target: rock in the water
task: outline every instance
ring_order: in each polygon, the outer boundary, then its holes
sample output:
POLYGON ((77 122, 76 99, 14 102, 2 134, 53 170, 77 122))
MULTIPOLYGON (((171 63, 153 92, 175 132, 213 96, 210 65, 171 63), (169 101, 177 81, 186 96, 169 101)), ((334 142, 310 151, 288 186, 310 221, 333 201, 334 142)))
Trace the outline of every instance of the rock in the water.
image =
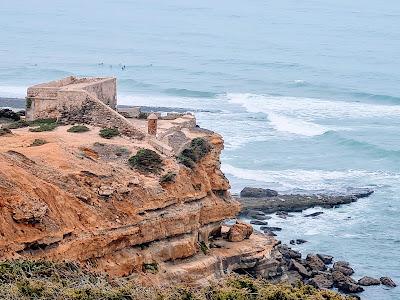
POLYGON ((253 232, 253 228, 251 225, 241 222, 237 221, 229 230, 227 236, 229 241, 234 242, 239 242, 250 237, 250 236, 253 232))
POLYGON ((306 243, 307 241, 303 239, 298 239, 294 240, 290 240, 290 243, 291 245, 300 244, 306 243))
POLYGON ((380 280, 381 284, 389 287, 396 287, 397 285, 391 278, 387 277, 381 277, 380 280))
POLYGON ((281 231, 282 229, 283 228, 277 227, 265 226, 261 226, 260 229, 264 231, 281 231))
POLYGON ((295 260, 293 259, 291 259, 291 268, 297 271, 303 277, 309 278, 311 275, 312 274, 308 271, 307 271, 306 267, 301 264, 295 260))
POLYGON ((258 220, 266 220, 271 218, 271 217, 264 215, 266 214, 261 211, 252 210, 248 211, 245 214, 247 217, 258 220))
POLYGON ((248 197, 255 198, 274 197, 278 195, 278 194, 276 191, 268 189, 258 188, 246 187, 240 192, 240 196, 250 198, 248 197))
POLYGON ((250 224, 255 225, 261 225, 265 226, 268 225, 268 222, 264 221, 257 220, 254 220, 250 221, 250 224))
POLYGON ((344 261, 339 261, 334 263, 333 268, 334 271, 338 271, 344 274, 345 275, 349 276, 353 274, 354 274, 354 270, 350 267, 349 263, 344 261))
POLYGON ((358 293, 363 291, 364 289, 359 285, 358 285, 356 281, 350 277, 345 275, 342 272, 335 270, 332 272, 332 276, 334 284, 339 290, 345 293, 358 293))
POLYGON ((279 252, 283 255, 284 258, 289 259, 300 259, 301 257, 301 253, 292 249, 285 245, 280 245, 278 248, 279 252))
POLYGON ((317 255, 324 263, 325 264, 327 265, 332 263, 333 259, 333 256, 321 254, 317 254, 317 255))
POLYGON ((276 211, 276 215, 280 218, 285 219, 288 217, 292 217, 294 216, 288 213, 289 212, 282 211, 278 211, 277 213, 276 211))
POLYGON ((321 273, 316 275, 308 281, 307 280, 307 284, 309 284, 319 289, 329 289, 333 287, 333 281, 330 274, 329 273, 325 274, 324 274, 321 273))
POLYGON ((312 254, 308 254, 306 258, 306 261, 309 268, 314 271, 322 271, 326 270, 326 267, 323 261, 316 255, 312 254))
POLYGON ((320 215, 324 213, 322 212, 317 212, 309 214, 308 214, 303 217, 315 217, 320 215))
POLYGON ((381 280, 377 279, 367 276, 365 276, 358 280, 358 284, 363 286, 380 285, 380 281, 381 280))
POLYGON ((274 232, 267 230, 265 230, 263 231, 266 236, 277 236, 274 232))

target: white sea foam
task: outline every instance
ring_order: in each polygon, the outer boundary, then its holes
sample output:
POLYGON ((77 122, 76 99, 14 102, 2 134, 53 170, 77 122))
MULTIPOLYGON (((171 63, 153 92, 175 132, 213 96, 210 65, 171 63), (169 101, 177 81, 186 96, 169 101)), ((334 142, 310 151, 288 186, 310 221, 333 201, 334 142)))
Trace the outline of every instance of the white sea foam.
POLYGON ((359 183, 364 181, 365 185, 372 184, 378 185, 383 184, 387 184, 391 181, 394 183, 400 180, 400 174, 396 173, 378 172, 371 172, 363 170, 334 171, 320 170, 291 169, 276 171, 255 170, 239 168, 233 166, 229 164, 222 164, 222 171, 227 174, 235 177, 241 179, 249 180, 266 183, 279 189, 286 190, 294 189, 313 190, 337 190, 341 188, 345 188, 351 186, 353 182, 359 183))
POLYGON ((23 86, 0 86, 0 97, 20 98, 22 98, 26 96, 26 93, 27 87, 23 86))
POLYGON ((290 117, 281 115, 274 113, 268 113, 268 118, 270 121, 271 125, 275 130, 285 132, 301 135, 308 136, 314 136, 323 134, 330 130, 330 129, 315 123, 310 122, 290 117))
POLYGON ((384 105, 365 103, 353 102, 335 101, 319 99, 262 95, 252 94, 229 93, 225 96, 229 102, 243 106, 247 111, 255 113, 266 113, 273 127, 278 131, 290 132, 290 133, 308 136, 319 135, 329 130, 334 130, 338 128, 317 124, 327 119, 332 119, 337 120, 355 118, 387 117, 400 116, 400 105, 384 105))

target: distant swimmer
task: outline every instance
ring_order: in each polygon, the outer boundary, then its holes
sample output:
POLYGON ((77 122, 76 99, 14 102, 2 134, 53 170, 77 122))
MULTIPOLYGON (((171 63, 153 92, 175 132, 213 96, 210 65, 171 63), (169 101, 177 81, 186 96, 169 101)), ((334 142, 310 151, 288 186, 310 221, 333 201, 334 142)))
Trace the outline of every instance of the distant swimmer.
POLYGON ((121 69, 124 70, 126 69, 126 66, 124 64, 121 69))

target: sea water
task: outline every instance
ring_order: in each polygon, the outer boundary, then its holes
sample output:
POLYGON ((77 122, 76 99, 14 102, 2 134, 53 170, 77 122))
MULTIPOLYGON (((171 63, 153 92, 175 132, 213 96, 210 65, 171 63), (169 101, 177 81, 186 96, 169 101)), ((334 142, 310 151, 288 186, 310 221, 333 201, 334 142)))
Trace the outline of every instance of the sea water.
MULTIPOLYGON (((0 4, 0 96, 24 97, 26 86, 70 75, 95 76, 117 76, 120 104, 180 107, 195 110, 199 125, 220 132, 225 138, 225 149, 222 155, 222 168, 230 180, 233 192, 238 192, 245 186, 265 187, 291 193, 344 191, 349 187, 369 187, 376 191, 371 197, 334 209, 311 209, 284 220, 274 217, 270 223, 284 228, 278 236, 285 242, 299 237, 309 242, 295 247, 304 253, 313 252, 325 253, 350 261, 356 270, 355 278, 365 275, 377 277, 387 275, 400 283, 400 9, 399 0, 378 1, 374 0, 334 0, 224 1, 98 0, 94 1, 68 0, 15 1, 2 0, 0 4), (304 218, 304 214, 320 210, 325 213, 316 218, 304 218)), ((400 299, 400 288, 387 289, 380 286, 368 288, 361 296, 365 299, 400 299)))

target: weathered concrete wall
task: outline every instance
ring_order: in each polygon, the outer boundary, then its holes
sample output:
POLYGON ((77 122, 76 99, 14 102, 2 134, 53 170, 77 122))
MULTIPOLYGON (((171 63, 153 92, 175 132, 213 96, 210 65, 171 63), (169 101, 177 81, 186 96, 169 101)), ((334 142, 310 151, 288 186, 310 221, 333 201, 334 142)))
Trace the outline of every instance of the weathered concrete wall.
POLYGON ((113 127, 118 128, 121 133, 130 137, 140 139, 144 139, 144 134, 133 126, 128 120, 87 92, 83 91, 59 91, 59 105, 58 109, 59 113, 59 121, 66 124, 83 123, 90 124, 95 126, 113 128, 113 127))
MULTIPOLYGON (((98 98, 98 100, 115 110, 116 108, 116 78, 78 78, 71 76, 62 79, 32 86, 27 91, 27 96, 26 115, 28 120, 33 120, 41 118, 58 118, 57 108, 59 105, 59 93, 63 91, 86 91, 98 98)), ((69 101, 76 101, 72 97, 69 101)))
POLYGON ((86 86, 83 89, 90 93, 95 94, 98 99, 110 107, 115 110, 116 108, 117 101, 116 94, 116 79, 114 78, 109 78, 86 86))

